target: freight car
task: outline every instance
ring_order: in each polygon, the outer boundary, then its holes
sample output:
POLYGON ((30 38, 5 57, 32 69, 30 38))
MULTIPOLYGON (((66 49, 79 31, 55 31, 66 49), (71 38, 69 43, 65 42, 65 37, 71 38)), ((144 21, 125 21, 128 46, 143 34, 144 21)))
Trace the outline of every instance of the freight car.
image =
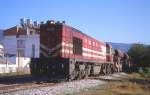
POLYGON ((114 68, 115 72, 120 72, 124 71, 124 72, 128 71, 128 70, 130 67, 130 59, 127 53, 122 51, 119 49, 113 49, 114 53, 113 55, 113 59, 115 70, 114 68))
POLYGON ((112 46, 106 43, 97 40, 72 27, 65 24, 65 22, 56 22, 52 20, 50 20, 45 23, 41 24, 40 29, 40 58, 32 59, 32 63, 31 68, 32 68, 31 73, 34 75, 45 75, 50 77, 51 78, 60 78, 72 80, 75 79, 79 79, 90 76, 104 74, 110 74, 114 72, 115 68, 113 60, 112 50, 112 46))

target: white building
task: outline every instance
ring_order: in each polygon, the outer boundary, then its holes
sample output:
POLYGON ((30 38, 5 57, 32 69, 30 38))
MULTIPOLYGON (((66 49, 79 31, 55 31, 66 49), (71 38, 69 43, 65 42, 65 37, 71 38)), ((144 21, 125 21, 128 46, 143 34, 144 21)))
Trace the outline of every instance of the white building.
POLYGON ((4 57, 4 47, 1 43, 0 46, 0 57, 4 57))
MULTIPOLYGON (((7 73, 8 72, 7 68, 8 70, 7 66, 8 68, 8 64, 12 64, 8 61, 7 60, 4 54, 4 47, 1 43, 0 45, 0 73, 7 73)), ((12 65, 9 66, 12 67, 12 65)))
POLYGON ((16 72, 18 70, 29 70, 29 66, 30 60, 33 56, 33 58, 38 58, 39 56, 39 49, 40 44, 39 35, 39 26, 37 22, 33 22, 35 23, 33 25, 30 19, 27 19, 25 22, 25 19, 21 19, 20 21, 20 25, 18 25, 14 27, 8 29, 4 31, 4 37, 3 41, 5 54, 8 55, 7 60, 10 61, 11 64, 13 64, 13 68, 12 66, 7 63, 8 64, 7 68, 10 68, 12 72, 16 72), (11 68, 9 67, 11 66, 11 68))

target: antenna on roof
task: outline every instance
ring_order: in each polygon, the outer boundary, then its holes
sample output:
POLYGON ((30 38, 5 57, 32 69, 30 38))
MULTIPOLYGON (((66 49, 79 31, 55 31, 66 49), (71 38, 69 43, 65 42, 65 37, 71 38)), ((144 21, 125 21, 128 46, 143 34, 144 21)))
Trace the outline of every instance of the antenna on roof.
POLYGON ((25 18, 21 18, 20 20, 20 24, 22 27, 26 27, 25 26, 26 23, 25 18))
POLYGON ((36 21, 34 21, 34 27, 38 27, 38 22, 36 21))
POLYGON ((65 21, 62 21, 63 24, 65 24, 65 21))
POLYGON ((27 24, 29 27, 32 23, 32 20, 31 19, 27 19, 27 24))

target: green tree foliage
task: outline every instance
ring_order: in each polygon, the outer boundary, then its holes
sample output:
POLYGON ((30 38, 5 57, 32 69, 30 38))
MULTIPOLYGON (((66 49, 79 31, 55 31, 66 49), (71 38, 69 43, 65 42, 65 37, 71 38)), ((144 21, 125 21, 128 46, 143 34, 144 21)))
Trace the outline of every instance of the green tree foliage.
POLYGON ((128 53, 131 58, 131 61, 135 64, 150 64, 150 46, 145 45, 141 44, 136 44, 132 45, 133 46, 129 49, 128 53))
POLYGON ((135 64, 134 67, 134 71, 136 71, 140 73, 142 75, 148 77, 150 77, 150 46, 145 45, 141 44, 136 44, 132 45, 133 46, 129 49, 128 53, 131 58, 132 63, 135 64))

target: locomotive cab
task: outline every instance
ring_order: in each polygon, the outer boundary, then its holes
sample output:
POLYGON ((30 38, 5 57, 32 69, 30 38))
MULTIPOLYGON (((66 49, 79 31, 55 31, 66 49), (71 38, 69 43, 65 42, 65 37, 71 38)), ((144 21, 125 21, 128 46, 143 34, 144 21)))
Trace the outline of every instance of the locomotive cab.
POLYGON ((112 50, 112 46, 110 44, 106 43, 106 61, 111 62, 113 61, 112 50))

